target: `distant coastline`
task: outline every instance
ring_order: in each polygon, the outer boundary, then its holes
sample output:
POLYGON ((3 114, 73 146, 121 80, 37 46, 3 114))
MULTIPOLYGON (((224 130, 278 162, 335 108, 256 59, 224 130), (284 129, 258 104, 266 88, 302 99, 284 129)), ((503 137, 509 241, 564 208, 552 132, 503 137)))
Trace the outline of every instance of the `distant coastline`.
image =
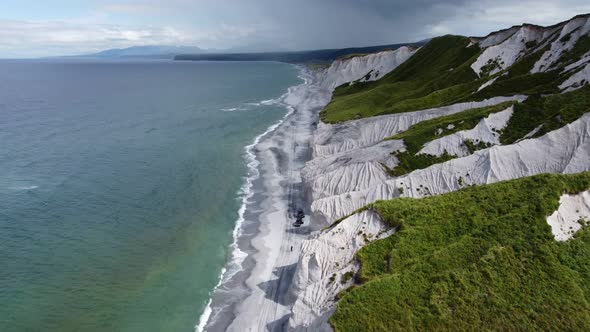
POLYGON ((419 47, 426 42, 422 42, 393 44, 367 47, 358 47, 338 49, 330 49, 292 52, 271 52, 249 53, 216 53, 194 54, 182 54, 174 56, 174 60, 183 61, 273 61, 291 63, 300 63, 304 64, 313 63, 324 63, 328 64, 341 57, 353 54, 366 54, 397 49, 403 46, 410 46, 419 47))

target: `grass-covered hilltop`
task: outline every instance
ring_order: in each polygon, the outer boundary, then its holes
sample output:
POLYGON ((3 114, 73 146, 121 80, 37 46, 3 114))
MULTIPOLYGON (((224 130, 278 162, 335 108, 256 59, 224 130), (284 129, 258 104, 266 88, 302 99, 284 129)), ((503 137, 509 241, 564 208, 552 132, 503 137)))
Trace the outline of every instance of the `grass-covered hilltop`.
POLYGON ((357 82, 340 86, 334 92, 334 96, 331 102, 321 113, 322 121, 331 123, 371 116, 412 111, 447 105, 464 101, 476 101, 495 96, 521 94, 533 95, 557 93, 561 91, 560 85, 572 75, 577 67, 571 67, 590 51, 590 37, 586 34, 580 36, 582 27, 568 31, 552 27, 545 28, 527 25, 506 30, 514 33, 494 45, 488 46, 497 36, 493 34, 484 39, 448 35, 432 39, 429 43, 419 49, 414 56, 377 82, 357 82), (484 86, 486 82, 492 82, 488 86, 484 86))
POLYGON ((578 232, 574 238, 566 242, 555 241, 545 218, 558 208, 560 196, 565 193, 575 194, 590 189, 590 172, 576 175, 541 175, 478 187, 470 187, 454 193, 420 199, 402 198, 390 201, 380 201, 373 205, 384 222, 399 229, 393 236, 371 243, 356 254, 361 266, 357 278, 359 285, 343 293, 331 322, 336 331, 365 331, 424 330, 472 331, 492 330, 513 331, 586 330, 590 325, 590 233, 588 228, 578 232))
MULTIPOLYGON (((526 24, 491 33, 485 37, 444 36, 432 39, 377 78, 363 75, 375 69, 375 57, 359 55, 341 58, 327 72, 354 67, 359 77, 336 87, 329 104, 322 110, 313 143, 314 156, 301 172, 313 202, 311 208, 316 234, 304 243, 293 287, 296 299, 288 325, 320 330, 328 326, 336 331, 590 331, 590 199, 590 13, 547 27, 526 24)), ((396 57, 397 49, 381 57, 396 57)))

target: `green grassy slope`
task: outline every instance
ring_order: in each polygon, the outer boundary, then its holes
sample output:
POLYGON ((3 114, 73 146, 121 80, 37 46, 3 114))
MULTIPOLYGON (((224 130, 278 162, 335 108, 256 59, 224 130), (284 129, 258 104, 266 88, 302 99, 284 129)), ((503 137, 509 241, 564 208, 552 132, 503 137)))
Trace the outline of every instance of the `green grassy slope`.
POLYGON ((357 278, 363 283, 344 293, 330 322, 336 331, 406 331, 417 330, 458 331, 485 331, 494 330, 517 331, 581 331, 590 329, 590 229, 583 229, 570 241, 558 242, 554 240, 545 218, 558 208, 560 195, 564 193, 577 193, 590 188, 590 172, 574 175, 542 175, 478 187, 472 187, 445 195, 420 199, 400 199, 378 202, 373 205, 387 224, 401 227, 396 234, 366 246, 357 253, 362 267, 357 278))
MULTIPOLYGON (((565 66, 579 60, 590 48, 590 37, 584 35, 573 48, 562 55, 555 70, 531 75, 530 71, 548 47, 536 50, 531 46, 529 53, 510 67, 490 77, 486 75, 479 79, 470 66, 483 51, 476 45, 470 45, 469 38, 458 36, 445 36, 434 39, 419 50, 407 61, 379 81, 340 85, 334 92, 333 99, 320 114, 323 122, 332 123, 379 115, 413 111, 468 101, 477 101, 498 96, 508 96, 517 94, 534 95, 556 94, 560 92, 557 86, 573 73, 564 71, 565 66), (486 81, 492 78, 497 78, 493 84, 479 91, 476 90, 486 81)), ((557 36, 551 36, 547 39, 554 40, 557 36)))
POLYGON ((337 122, 362 117, 366 117, 380 114, 395 113, 431 107, 444 103, 450 103, 462 97, 476 88, 478 84, 472 83, 478 77, 469 67, 481 50, 478 46, 474 45, 467 47, 470 43, 469 38, 460 36, 443 36, 432 40, 418 51, 407 61, 380 80, 373 82, 367 82, 341 86, 336 89, 333 100, 321 113, 321 117, 324 122, 337 122))
POLYGON ((542 125, 541 129, 532 137, 537 137, 559 128, 576 120, 586 113, 590 111, 590 84, 584 87, 567 93, 544 96, 537 95, 531 96, 524 102, 516 104, 514 113, 500 137, 501 144, 510 144, 523 137, 537 127, 542 125))

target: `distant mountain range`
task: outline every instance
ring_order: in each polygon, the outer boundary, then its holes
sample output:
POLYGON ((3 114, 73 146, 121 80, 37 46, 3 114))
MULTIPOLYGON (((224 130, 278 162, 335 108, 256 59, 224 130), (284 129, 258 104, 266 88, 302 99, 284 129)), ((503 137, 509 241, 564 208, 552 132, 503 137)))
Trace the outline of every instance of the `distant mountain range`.
POLYGON ((123 58, 130 57, 153 58, 172 58, 179 54, 197 54, 206 52, 208 51, 194 46, 167 46, 147 45, 145 46, 136 46, 125 48, 118 48, 106 50, 96 53, 81 55, 83 57, 108 58, 123 58))
POLYGON ((175 60, 204 61, 274 61, 292 63, 329 63, 341 57, 353 54, 364 54, 380 52, 386 50, 394 50, 404 46, 408 46, 417 47, 421 46, 426 42, 417 42, 415 43, 407 43, 383 45, 366 47, 359 47, 336 49, 330 49, 284 52, 286 51, 276 52, 257 52, 253 53, 247 52, 222 52, 192 53, 194 54, 184 53, 180 54, 174 57, 175 60))

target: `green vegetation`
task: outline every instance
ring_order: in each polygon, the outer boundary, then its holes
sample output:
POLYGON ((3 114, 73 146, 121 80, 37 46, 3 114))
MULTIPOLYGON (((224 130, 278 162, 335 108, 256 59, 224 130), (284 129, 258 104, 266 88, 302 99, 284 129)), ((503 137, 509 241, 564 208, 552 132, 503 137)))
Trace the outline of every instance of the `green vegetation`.
POLYGON ((472 109, 458 113, 421 122, 411 127, 406 131, 389 138, 390 139, 403 139, 406 146, 406 151, 395 154, 399 161, 398 166, 388 172, 393 176, 399 176, 410 172, 417 169, 422 169, 434 164, 446 161, 457 157, 446 153, 441 156, 435 156, 424 154, 417 154, 427 142, 464 130, 472 129, 484 118, 490 114, 502 111, 511 106, 515 102, 506 102, 496 105, 487 107, 472 109))
POLYGON ((464 144, 468 150, 470 154, 472 154, 477 151, 491 147, 494 144, 492 144, 488 142, 479 141, 475 141, 468 139, 464 139, 464 144))
POLYGON ((341 299, 330 321, 335 331, 487 331, 491 330, 510 331, 581 331, 590 329, 590 229, 584 229, 578 232, 574 239, 564 242, 556 242, 545 219, 558 208, 560 195, 564 193, 577 193, 590 188, 590 172, 574 175, 542 175, 478 187, 470 187, 454 193, 421 199, 404 198, 378 202, 373 205, 387 224, 399 228, 398 232, 388 238, 374 242, 360 250, 357 256, 362 266, 356 279, 363 283, 340 295, 341 299))
POLYGON ((442 155, 438 156, 427 154, 414 154, 405 150, 404 152, 397 152, 393 154, 398 158, 399 162, 398 166, 392 169, 387 168, 386 170, 390 176, 401 176, 409 173, 415 170, 419 169, 423 169, 436 164, 441 163, 457 158, 457 156, 449 154, 446 150, 442 155))
MULTIPOLYGON (((378 115, 399 113, 443 106, 459 102, 476 101, 498 96, 508 96, 517 94, 534 95, 556 94, 560 92, 558 87, 571 73, 562 74, 564 67, 578 60, 590 50, 590 36, 582 36, 576 43, 573 48, 562 55, 554 70, 540 73, 529 73, 534 65, 550 47, 549 45, 535 51, 536 42, 528 42, 526 46, 530 53, 508 68, 490 77, 491 72, 503 66, 498 59, 491 59, 482 67, 480 79, 470 67, 481 53, 481 49, 476 45, 471 45, 469 38, 458 36, 443 36, 432 40, 418 51, 407 61, 378 81, 342 85, 334 90, 333 99, 320 114, 323 122, 333 123, 378 115), (476 91, 486 80, 496 78, 493 84, 480 91, 476 91)), ((544 41, 555 40, 557 35, 552 35, 544 41)))
POLYGON ((470 96, 470 99, 478 100, 498 96, 504 96, 518 94, 532 95, 539 94, 556 94, 560 92, 558 87, 560 83, 566 79, 568 75, 561 75, 564 67, 578 60, 590 50, 590 36, 582 36, 577 42, 572 49, 566 52, 561 56, 556 69, 541 73, 530 73, 534 65, 549 48, 549 46, 527 56, 517 62, 505 71, 498 78, 492 85, 470 96))
POLYGON ((590 111, 590 86, 587 85, 577 90, 562 94, 557 94, 546 96, 541 96, 537 95, 529 97, 526 101, 515 105, 514 113, 500 137, 501 144, 510 144, 523 137, 537 127, 542 125, 541 129, 532 137, 537 137, 561 127, 578 119, 585 113, 590 111))
POLYGON ((525 44, 526 48, 528 49, 536 47, 538 43, 537 42, 536 40, 530 40, 532 41, 527 41, 525 44))
POLYGON ((518 61, 507 69, 495 75, 497 79, 493 84, 475 93, 468 100, 480 100, 497 96, 506 96, 518 94, 523 94, 528 95, 537 93, 538 94, 542 93, 547 94, 559 92, 557 87, 560 79, 559 71, 555 71, 544 73, 539 73, 531 74, 530 72, 533 68, 535 64, 549 48, 549 46, 528 55, 518 61))
POLYGON ((336 60, 346 60, 351 59, 356 57, 360 57, 368 55, 370 53, 353 53, 351 54, 344 55, 342 56, 337 58, 336 60))
POLYGON ((583 55, 590 51, 590 36, 586 35, 581 36, 572 49, 568 51, 560 57, 560 66, 564 67, 579 60, 583 55))
POLYGON ((560 78, 559 71, 552 71, 540 73, 519 75, 514 77, 508 76, 502 76, 491 85, 475 93, 468 98, 468 100, 481 100, 498 96, 509 96, 519 94, 529 95, 536 94, 550 94, 559 92, 558 85, 560 82, 560 78))
POLYGON ((350 280, 353 278, 354 274, 355 273, 351 271, 347 271, 349 272, 344 273, 341 280, 341 284, 345 284, 350 280))
POLYGON ((335 282, 336 278, 336 274, 332 274, 334 275, 330 276, 328 283, 329 284, 331 284, 335 282))
POLYGON ((502 68, 503 62, 502 63, 497 59, 489 59, 487 63, 483 66, 482 65, 481 70, 480 72, 481 76, 488 76, 493 70, 502 68))
POLYGON ((478 87, 477 76, 469 66, 474 61, 481 51, 477 45, 468 46, 471 42, 469 38, 460 36, 443 36, 432 40, 418 51, 408 60, 380 80, 372 82, 359 82, 352 85, 342 85, 335 90, 332 102, 321 112, 321 117, 324 122, 336 122, 382 114, 398 113, 438 106, 445 104, 450 104, 457 100, 465 98, 478 87))

